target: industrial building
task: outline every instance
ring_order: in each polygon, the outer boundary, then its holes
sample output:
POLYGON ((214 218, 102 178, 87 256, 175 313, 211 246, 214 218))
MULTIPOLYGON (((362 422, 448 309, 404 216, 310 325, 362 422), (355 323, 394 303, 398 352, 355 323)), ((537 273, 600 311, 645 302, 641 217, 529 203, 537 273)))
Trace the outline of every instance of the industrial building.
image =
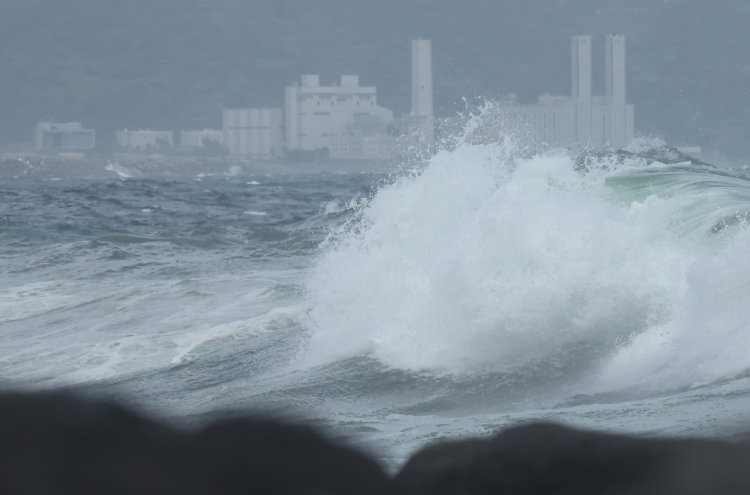
POLYGON ((574 36, 572 40, 572 96, 558 96, 544 95, 540 97, 537 105, 517 105, 512 100, 497 109, 504 115, 511 126, 528 133, 532 140, 541 145, 574 147, 609 148, 621 149, 630 144, 634 137, 634 106, 626 103, 626 41, 624 36, 607 36, 606 41, 606 96, 592 96, 592 46, 591 36, 574 36))
POLYGON ((198 147, 204 147, 206 140, 222 145, 224 141, 224 132, 220 130, 205 129, 198 131, 180 131, 180 145, 193 148, 198 147))
POLYGON ((431 148, 434 141, 434 120, 432 96, 432 74, 431 45, 429 40, 417 40, 412 43, 412 112, 401 120, 402 133, 408 134, 408 138, 399 135, 395 128, 393 111, 377 105, 377 89, 372 86, 360 86, 358 75, 342 75, 339 84, 321 86, 319 75, 303 75, 300 83, 295 83, 285 89, 285 105, 283 109, 226 109, 223 114, 223 143, 233 155, 242 155, 257 159, 277 158, 296 151, 311 152, 326 150, 331 159, 355 160, 388 158, 396 155, 404 143, 431 148))
POLYGON ((35 146, 38 151, 52 152, 67 151, 81 151, 90 150, 95 148, 95 131, 90 129, 83 128, 82 123, 58 123, 42 122, 37 125, 34 134, 34 138, 35 146))
POLYGON ((304 75, 300 85, 296 84, 286 88, 285 109, 286 137, 286 145, 289 150, 311 151, 327 148, 332 159, 377 159, 392 146, 393 138, 388 136, 388 126, 393 123, 393 112, 377 105, 376 87, 360 86, 358 76, 350 75, 342 76, 340 86, 320 86, 319 75, 304 75))
MULTIPOLYGON (((227 147, 231 154, 260 160, 279 158, 295 152, 325 152, 332 159, 353 160, 391 158, 414 149, 432 151, 435 143, 435 123, 433 94, 432 45, 429 40, 413 40, 411 50, 412 72, 411 111, 395 123, 393 111, 377 105, 377 89, 373 86, 360 86, 358 75, 343 75, 339 82, 321 87, 319 75, 302 75, 301 82, 286 86, 284 108, 244 108, 223 110, 223 130, 181 131, 180 144, 185 147, 202 147, 207 139, 227 147)), ((535 105, 518 105, 513 96, 495 108, 506 131, 517 131, 538 145, 558 147, 624 148, 634 139, 634 106, 627 103, 626 58, 626 40, 624 36, 606 36, 606 90, 604 96, 594 96, 592 89, 592 36, 573 36, 572 41, 572 93, 568 96, 541 95, 535 105)), ((95 133, 78 123, 56 124, 45 122, 38 125, 35 132, 36 148, 41 151, 72 151, 94 149, 95 133)), ((118 145, 126 151, 149 151, 174 146, 172 131, 126 130, 116 133, 118 145)))
POLYGON ((147 151, 154 150, 168 146, 173 146, 173 132, 169 131, 159 131, 145 130, 131 131, 127 130, 115 132, 118 145, 123 149, 127 151, 147 151))
POLYGON ((283 111, 279 108, 273 109, 228 109, 223 111, 223 145, 229 148, 231 154, 247 156, 256 159, 271 159, 283 156, 284 152, 284 132, 283 111))

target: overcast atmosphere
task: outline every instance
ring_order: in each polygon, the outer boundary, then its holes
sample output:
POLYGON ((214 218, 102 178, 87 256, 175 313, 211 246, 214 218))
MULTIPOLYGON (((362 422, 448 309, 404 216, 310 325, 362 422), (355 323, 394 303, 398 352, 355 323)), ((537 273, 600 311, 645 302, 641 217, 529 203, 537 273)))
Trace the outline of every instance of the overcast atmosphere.
POLYGON ((410 40, 421 37, 433 41, 435 106, 436 117, 447 117, 463 106, 462 97, 496 98, 514 92, 522 103, 532 103, 541 93, 566 94, 570 92, 570 36, 594 35, 594 93, 604 94, 604 36, 623 33, 628 39, 628 97, 636 107, 636 133, 664 137, 669 144, 702 146, 738 161, 748 155, 750 63, 746 48, 750 43, 750 4, 734 0, 637 0, 442 1, 382 0, 367 2, 278 0, 274 2, 219 0, 212 2, 157 0, 120 3, 105 0, 37 1, 5 0, 0 7, 0 146, 29 141, 34 126, 41 120, 80 122, 100 132, 101 146, 114 144, 114 130, 147 128, 170 130, 220 128, 222 108, 282 107, 285 87, 304 74, 320 74, 322 82, 332 83, 342 74, 358 74, 363 84, 377 86, 380 104, 400 114, 410 108, 410 40))
POLYGON ((53 487, 40 493, 140 493, 221 495, 216 483, 256 494, 481 495, 485 494, 749 494, 750 486, 750 2, 737 0, 377 0, 366 2, 335 0, 0 0, 0 493, 32 495, 27 486, 53 487), (259 421, 258 415, 294 423, 300 428, 259 421), (7 478, 22 492, 5 491, 7 478))

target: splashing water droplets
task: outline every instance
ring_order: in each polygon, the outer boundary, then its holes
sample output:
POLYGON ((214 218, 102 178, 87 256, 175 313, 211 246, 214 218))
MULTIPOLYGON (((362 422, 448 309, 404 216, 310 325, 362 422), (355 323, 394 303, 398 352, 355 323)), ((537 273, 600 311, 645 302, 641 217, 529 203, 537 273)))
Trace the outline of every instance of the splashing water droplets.
MULTIPOLYGON (((707 336, 697 348, 687 339, 695 311, 711 282, 706 272, 727 277, 727 289, 742 282, 718 259, 750 244, 750 236, 742 230, 726 244, 717 244, 704 227, 688 229, 674 218, 693 206, 690 194, 678 198, 653 188, 646 195, 639 184, 644 173, 665 170, 666 165, 626 153, 591 158, 586 172, 576 165, 581 153, 554 151, 523 158, 511 138, 488 144, 472 144, 482 123, 473 118, 457 146, 437 153, 420 173, 404 177, 380 189, 347 224, 333 233, 307 283, 312 305, 307 324, 312 337, 307 359, 316 364, 365 354, 390 367, 411 371, 460 374, 528 369, 542 363, 567 370, 588 389, 620 388, 661 381, 659 386, 678 386, 750 368, 750 354, 723 350, 707 336), (716 356, 731 356, 731 361, 704 372, 692 365, 706 348, 715 348, 716 356), (691 371, 665 365, 666 360, 680 362, 691 371), (614 190, 609 181, 620 181, 614 190)), ((716 304, 725 311, 722 321, 709 322, 736 337, 734 344, 746 343, 734 321, 747 317, 750 295, 744 291, 716 304)), ((702 212, 709 225, 719 204, 702 212)), ((695 182, 689 170, 675 181, 695 182)), ((744 262, 733 266, 745 274, 744 262)))

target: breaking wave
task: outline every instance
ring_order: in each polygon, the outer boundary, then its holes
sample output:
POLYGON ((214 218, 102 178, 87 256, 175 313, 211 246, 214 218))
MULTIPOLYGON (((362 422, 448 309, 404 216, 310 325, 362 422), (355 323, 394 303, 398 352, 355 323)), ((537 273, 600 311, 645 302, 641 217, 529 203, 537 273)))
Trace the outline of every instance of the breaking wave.
POLYGON ((479 144, 466 143, 437 153, 426 167, 380 188, 370 199, 351 205, 357 214, 331 233, 306 283, 311 305, 306 324, 311 334, 307 360, 320 364, 365 355, 391 368, 412 372, 460 376, 534 369, 573 374, 582 391, 595 392, 630 388, 667 389, 697 385, 733 377, 750 369, 750 233, 745 225, 750 205, 750 180, 742 174, 724 172, 686 157, 660 143, 637 142, 625 151, 606 153, 551 151, 525 157, 509 139, 499 143, 479 144))

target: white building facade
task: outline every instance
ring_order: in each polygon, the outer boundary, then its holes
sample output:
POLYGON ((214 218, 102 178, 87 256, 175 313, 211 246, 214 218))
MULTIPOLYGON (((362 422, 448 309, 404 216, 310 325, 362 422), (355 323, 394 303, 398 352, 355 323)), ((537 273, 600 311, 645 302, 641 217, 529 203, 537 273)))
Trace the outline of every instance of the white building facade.
POLYGON ((37 125, 34 134, 34 138, 35 146, 38 151, 81 151, 90 150, 95 148, 95 131, 93 130, 84 128, 81 123, 58 123, 42 122, 37 125))
POLYGON ((634 140, 634 106, 626 103, 626 79, 625 36, 608 36, 606 40, 606 96, 592 96, 591 36, 577 36, 572 38, 572 96, 541 96, 537 105, 518 106, 513 104, 501 106, 499 111, 506 116, 510 124, 519 129, 525 130, 536 143, 552 146, 604 148, 622 149, 634 140))
POLYGON ((282 157, 284 153, 284 122, 282 109, 276 108, 274 109, 228 109, 223 111, 223 145, 229 148, 231 154, 246 156, 250 158, 264 160, 282 157))
POLYGON ((319 75, 304 75, 300 84, 287 87, 285 97, 285 133, 287 150, 311 151, 329 149, 331 159, 377 159, 391 153, 393 139, 387 134, 388 127, 393 121, 393 112, 377 105, 376 87, 360 87, 358 76, 342 76, 340 86, 320 86, 319 75))
POLYGON ((158 149, 167 146, 173 146, 173 131, 159 131, 145 130, 131 131, 127 130, 115 132, 118 145, 127 151, 147 151, 153 149, 158 149))

